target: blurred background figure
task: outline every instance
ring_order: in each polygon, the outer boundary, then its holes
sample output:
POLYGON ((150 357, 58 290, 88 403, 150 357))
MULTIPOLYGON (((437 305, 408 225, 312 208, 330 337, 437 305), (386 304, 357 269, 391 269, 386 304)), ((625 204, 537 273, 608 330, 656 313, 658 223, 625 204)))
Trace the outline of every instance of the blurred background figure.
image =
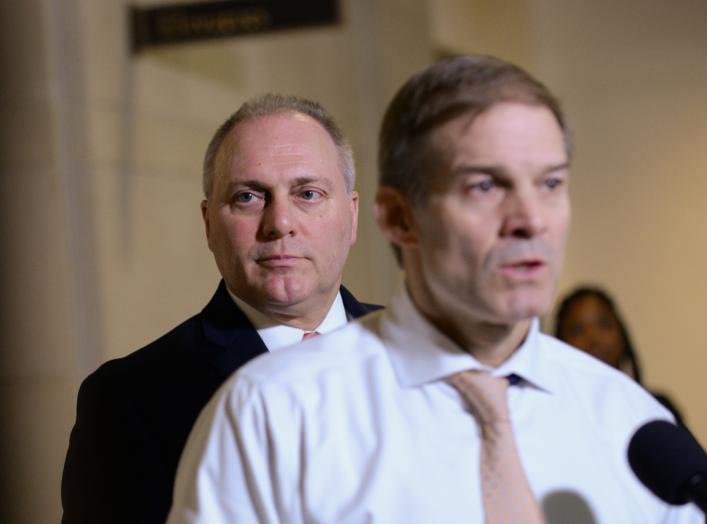
MULTIPOLYGON (((561 340, 588 353, 613 367, 621 370, 630 376, 638 383, 643 385, 639 358, 633 345, 627 328, 613 300, 607 292, 597 287, 578 287, 565 296, 557 309, 555 321, 555 335, 561 340)), ((649 392, 673 414, 678 424, 684 425, 682 414, 665 394, 653 391, 649 392)))

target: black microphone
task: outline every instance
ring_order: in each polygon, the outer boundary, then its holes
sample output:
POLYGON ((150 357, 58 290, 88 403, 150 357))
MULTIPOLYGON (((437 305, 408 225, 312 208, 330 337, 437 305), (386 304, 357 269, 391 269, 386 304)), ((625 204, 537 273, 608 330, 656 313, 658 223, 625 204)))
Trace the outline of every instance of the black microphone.
POLYGON ((628 460, 633 471, 642 483, 658 497, 670 504, 678 505, 693 501, 703 512, 707 513, 707 455, 689 431, 664 420, 657 420, 644 424, 632 437, 628 450, 628 460))

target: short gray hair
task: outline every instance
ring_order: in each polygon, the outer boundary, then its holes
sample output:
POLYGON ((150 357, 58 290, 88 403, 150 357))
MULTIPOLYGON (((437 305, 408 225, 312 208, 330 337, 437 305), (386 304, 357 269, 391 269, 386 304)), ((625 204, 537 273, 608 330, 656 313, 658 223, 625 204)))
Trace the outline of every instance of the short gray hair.
POLYGON ((203 165, 202 185, 204 194, 207 199, 211 196, 216 170, 216 158, 222 145, 236 125, 242 122, 260 117, 291 112, 303 114, 312 118, 321 125, 331 138, 338 151, 340 168, 345 181, 346 188, 349 193, 353 190, 355 179, 355 170, 352 149, 347 139, 331 115, 318 103, 301 97, 268 93, 248 100, 217 129, 208 146, 205 155, 203 165))

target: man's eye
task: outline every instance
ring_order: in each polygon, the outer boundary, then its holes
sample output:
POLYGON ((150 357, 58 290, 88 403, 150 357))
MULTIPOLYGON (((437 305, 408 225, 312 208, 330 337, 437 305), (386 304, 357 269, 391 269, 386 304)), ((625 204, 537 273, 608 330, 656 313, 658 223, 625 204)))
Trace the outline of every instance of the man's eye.
POLYGON ((548 178, 545 182, 546 187, 550 189, 554 189, 561 185, 562 184, 562 180, 558 178, 548 178))
POLYGON ((248 203, 254 200, 255 199, 255 195, 251 192, 242 192, 237 194, 236 193, 234 200, 238 203, 248 203))
POLYGON ((313 200, 317 199, 320 195, 320 193, 314 190, 305 190, 301 192, 301 197, 305 200, 313 200))
POLYGON ((488 179, 478 182, 474 183, 469 186, 471 190, 480 192, 484 193, 488 192, 493 189, 496 185, 492 179, 488 179))

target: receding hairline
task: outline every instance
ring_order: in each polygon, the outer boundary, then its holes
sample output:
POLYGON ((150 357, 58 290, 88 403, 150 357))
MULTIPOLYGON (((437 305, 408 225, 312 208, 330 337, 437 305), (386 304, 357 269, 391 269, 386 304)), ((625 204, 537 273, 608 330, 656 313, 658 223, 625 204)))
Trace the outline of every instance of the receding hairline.
POLYGON ((548 169, 553 170, 570 167, 571 161, 571 150, 567 140, 566 130, 562 128, 562 123, 552 109, 542 102, 509 98, 496 101, 478 110, 469 110, 454 114, 430 127, 421 139, 423 143, 422 147, 426 147, 435 152, 434 156, 440 156, 440 160, 447 153, 451 143, 444 138, 439 136, 439 131, 446 125, 455 120, 463 120, 462 130, 465 134, 481 119, 500 106, 516 106, 535 109, 545 112, 552 120, 557 127, 562 143, 565 158, 555 164, 548 169))
MULTIPOLYGON (((334 138, 327 128, 316 118, 306 113, 290 107, 282 107, 269 112, 250 115, 233 123, 223 135, 214 153, 211 162, 212 173, 210 183, 211 192, 213 192, 214 182, 217 175, 230 167, 237 143, 237 133, 242 126, 264 119, 282 116, 288 116, 294 118, 302 118, 315 124, 325 135, 334 149, 337 157, 337 165, 348 193, 353 192, 353 171, 350 179, 346 172, 346 162, 350 161, 353 170, 353 161, 350 147, 344 137, 341 144, 337 144, 334 138), (347 153, 349 158, 344 158, 347 153)), ((207 201, 212 195, 205 195, 207 201)))

